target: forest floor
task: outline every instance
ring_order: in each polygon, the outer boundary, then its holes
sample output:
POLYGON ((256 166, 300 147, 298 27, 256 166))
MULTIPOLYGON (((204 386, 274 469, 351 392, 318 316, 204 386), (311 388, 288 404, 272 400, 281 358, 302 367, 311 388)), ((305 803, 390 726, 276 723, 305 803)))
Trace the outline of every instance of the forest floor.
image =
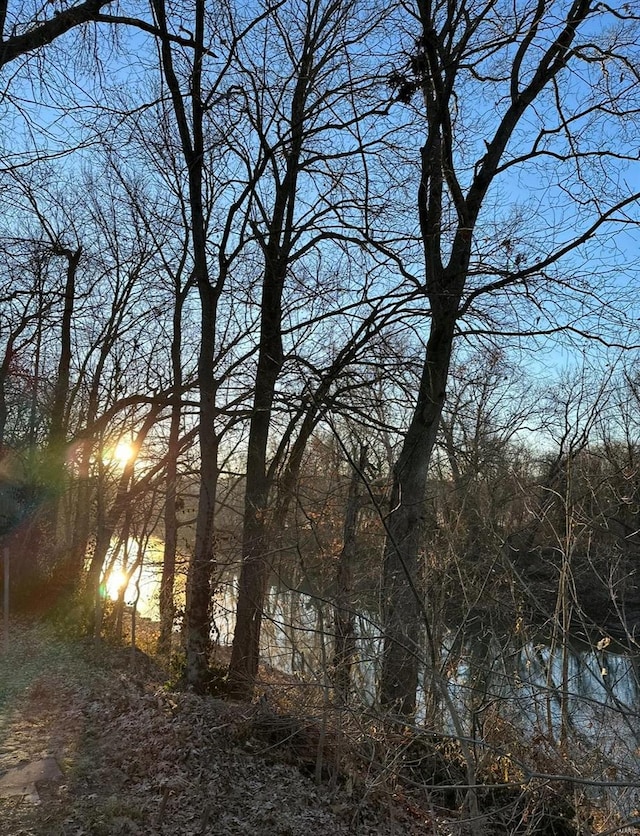
POLYGON ((61 638, 44 624, 11 624, 9 643, 0 654, 0 835, 5 836, 209 836, 338 836, 352 834, 384 836, 446 836, 460 832, 452 816, 405 795, 371 749, 368 767, 349 761, 348 751, 340 749, 338 734, 319 718, 306 715, 299 695, 293 698, 299 708, 295 715, 274 707, 266 697, 254 704, 231 703, 169 687, 167 674, 150 657, 139 651, 61 638))
MULTIPOLYGON (((526 781, 512 756, 491 758, 477 774, 474 816, 470 816, 468 778, 456 742, 426 730, 402 728, 365 713, 339 712, 326 701, 327 690, 262 667, 258 700, 245 704, 196 695, 172 683, 172 675, 142 650, 65 637, 45 623, 11 622, 8 642, 0 647, 0 836, 360 836, 581 836, 639 834, 640 817, 630 821, 593 806, 573 781, 526 781)), ((139 624, 138 647, 154 647, 154 624, 139 624)), ((532 748, 503 729, 501 739, 514 750, 532 748)), ((544 771, 567 772, 563 764, 549 763, 544 771)), ((228 660, 219 648, 217 663, 222 674, 228 660)))

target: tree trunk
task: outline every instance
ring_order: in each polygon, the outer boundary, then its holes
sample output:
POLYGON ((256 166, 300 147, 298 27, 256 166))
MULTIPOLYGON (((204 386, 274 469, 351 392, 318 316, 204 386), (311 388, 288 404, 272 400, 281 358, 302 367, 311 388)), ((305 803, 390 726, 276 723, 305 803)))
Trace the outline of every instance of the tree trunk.
POLYGON ((176 400, 172 403, 167 455, 166 494, 164 514, 164 551, 159 596, 160 631, 157 646, 157 653, 167 659, 171 656, 171 639, 175 614, 174 597, 175 570, 178 534, 177 507, 177 491, 179 440, 182 409, 177 399, 181 397, 182 383, 182 360, 181 356, 182 336, 182 310, 186 291, 179 289, 179 278, 175 280, 175 304, 173 316, 173 332, 171 348, 174 396, 176 400))
POLYGON ((384 562, 382 611, 385 635, 380 693, 380 701, 383 706, 404 716, 409 716, 415 712, 419 664, 423 656, 422 636, 425 628, 430 632, 426 618, 419 562, 428 469, 442 411, 451 356, 455 323, 455 309, 438 319, 433 319, 419 391, 417 405, 394 470, 394 479, 390 505, 392 510, 388 520, 384 562))
POLYGON ((116 527, 126 509, 129 488, 133 475, 133 462, 125 467, 119 481, 116 498, 111 509, 99 515, 94 552, 89 567, 86 580, 87 590, 87 604, 93 606, 91 620, 92 633, 95 639, 100 636, 102 626, 104 589, 102 589, 101 580, 106 559, 116 527))
POLYGON ((284 176, 277 186, 267 234, 262 242, 264 257, 264 274, 261 304, 261 327, 253 406, 248 443, 243 532, 243 559, 240 577, 235 631, 229 673, 230 691, 236 698, 249 699, 252 695, 258 668, 262 609, 270 572, 267 517, 271 479, 267 471, 267 449, 276 382, 283 366, 282 325, 282 297, 295 231, 294 211, 297 193, 297 185, 304 133, 304 108, 309 90, 313 55, 306 42, 297 70, 298 74, 290 111, 291 141, 284 176))
POLYGON ((211 641, 211 627, 212 579, 215 566, 214 543, 214 519, 218 474, 217 460, 218 452, 218 441, 213 423, 215 412, 215 395, 202 390, 201 386, 200 425, 199 435, 200 443, 201 471, 194 551, 189 564, 187 583, 185 612, 186 680, 198 693, 207 689, 211 641))
POLYGON ((180 408, 173 407, 169 435, 166 486, 166 497, 164 511, 164 550, 159 593, 159 607, 160 629, 157 645, 158 655, 168 658, 171 652, 171 640, 175 612, 174 603, 174 590, 178 527, 177 520, 177 447, 180 423, 180 408))
POLYGON ((3 359, 0 365, 0 459, 4 454, 6 425, 8 417, 8 410, 6 392, 6 385, 9 378, 12 358, 13 354, 14 334, 10 334, 8 338, 3 359))
POLYGON ((358 465, 353 467, 346 510, 343 533, 343 543, 336 576, 336 596, 334 610, 335 639, 333 663, 335 696, 338 703, 345 706, 348 702, 351 684, 351 672, 355 654, 355 603, 353 599, 353 569, 356 553, 358 516, 360 512, 363 471, 366 464, 367 448, 363 445, 361 449, 358 465))
POLYGON ((211 626, 211 584, 215 567, 214 548, 214 521, 218 475, 218 439, 215 425, 218 415, 216 404, 215 349, 218 299, 225 279, 221 275, 215 287, 210 281, 207 259, 207 229, 203 200, 204 154, 204 117, 205 107, 202 96, 202 75, 205 56, 205 0, 195 0, 192 61, 188 95, 183 95, 174 67, 171 39, 167 24, 165 3, 161 0, 152 0, 154 14, 159 31, 162 67, 169 92, 180 137, 182 153, 188 168, 189 208, 193 253, 193 283, 197 286, 201 305, 201 325, 198 370, 200 402, 199 407, 199 438, 201 470, 194 551, 188 569, 184 630, 186 649, 186 682, 197 691, 202 692, 207 689, 211 626))
MULTIPOLYGON (((52 490, 52 496, 48 504, 46 516, 44 523, 48 539, 49 547, 54 547, 57 540, 58 522, 60 510, 60 497, 63 486, 65 470, 67 429, 65 417, 69 393, 72 352, 72 327, 75 302, 77 269, 82 253, 81 246, 74 251, 60 247, 56 247, 53 254, 63 256, 67 261, 67 271, 63 298, 64 304, 60 328, 60 353, 51 409, 46 458, 48 487, 52 490)), ((57 569, 54 582, 58 589, 58 594, 64 594, 68 585, 79 582, 80 574, 73 578, 67 576, 76 567, 70 567, 68 557, 57 569)))
POLYGON ((281 298, 284 281, 283 271, 266 269, 263 289, 261 337, 253 408, 248 446, 243 532, 243 561, 240 577, 235 629, 229 673, 230 691, 238 699, 250 699, 258 669, 260 635, 263 603, 269 576, 270 564, 266 539, 269 485, 270 481, 267 475, 267 446, 276 381, 282 367, 281 298))
MULTIPOLYGON (((93 602, 94 609, 93 622, 93 635, 98 638, 101 628, 102 610, 101 579, 105 561, 116 527, 124 515, 126 515, 133 499, 132 490, 137 453, 127 461, 119 478, 116 495, 111 508, 107 511, 99 506, 96 543, 87 576, 86 586, 87 600, 93 602)), ((154 424, 161 409, 161 405, 154 405, 147 415, 135 439, 135 448, 138 452, 154 424)))

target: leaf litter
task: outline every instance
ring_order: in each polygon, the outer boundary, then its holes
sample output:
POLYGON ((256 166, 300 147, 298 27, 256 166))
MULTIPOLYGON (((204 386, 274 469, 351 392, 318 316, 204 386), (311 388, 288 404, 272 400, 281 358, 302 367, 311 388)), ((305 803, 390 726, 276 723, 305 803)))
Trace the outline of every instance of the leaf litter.
POLYGON ((37 796, 23 794, 0 798, 0 833, 4 836, 130 836, 320 836, 350 834, 362 836, 442 836, 450 830, 422 810, 413 810, 387 789, 381 793, 378 778, 359 780, 314 779, 308 758, 302 758, 300 722, 278 717, 262 700, 259 704, 232 703, 166 687, 166 674, 146 655, 93 643, 63 639, 41 624, 13 625, 10 646, 0 658, 0 777, 44 759, 54 760, 60 771, 57 777, 36 782, 37 796))

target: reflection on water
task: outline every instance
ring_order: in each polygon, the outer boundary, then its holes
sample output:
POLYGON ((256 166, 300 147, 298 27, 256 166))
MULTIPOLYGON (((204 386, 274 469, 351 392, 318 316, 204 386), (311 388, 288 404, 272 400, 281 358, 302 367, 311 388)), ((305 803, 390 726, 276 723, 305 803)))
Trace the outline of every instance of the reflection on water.
MULTIPOLYGON (((264 662, 288 674, 323 683, 327 664, 333 653, 333 609, 329 601, 299 592, 283 585, 274 583, 269 587, 264 610, 261 638, 261 657, 264 662)), ((375 686, 382 647, 379 624, 366 613, 358 613, 356 617, 357 661, 353 671, 354 690, 364 704, 373 704, 375 697, 375 686)), ((214 609, 214 619, 216 627, 216 640, 223 645, 231 644, 235 626, 235 608, 238 590, 237 578, 220 587, 214 609)))
MULTIPOLYGON (((455 726, 449 713, 454 709, 466 735, 475 742, 485 745, 504 745, 505 727, 517 741, 532 740, 542 753, 563 750, 583 753, 584 763, 568 761, 568 769, 581 769, 596 781, 611 783, 613 775, 621 782, 637 783, 640 772, 640 698, 639 657, 585 647, 559 646, 552 650, 548 643, 487 638, 471 637, 461 641, 456 631, 456 641, 446 635, 442 643, 439 677, 451 697, 448 714, 443 708, 444 701, 439 701, 439 715, 427 718, 427 703, 433 706, 432 677, 426 669, 421 673, 418 721, 455 736, 455 726)), ((269 588, 265 609, 261 646, 262 661, 324 687, 328 660, 333 658, 333 613, 329 602, 274 583, 269 588)), ((359 613, 356 620, 358 660, 354 667, 354 693, 361 704, 373 705, 382 649, 380 625, 374 614, 359 613)), ((217 639, 222 645, 232 642, 237 581, 221 586, 215 610, 217 639)), ((640 802, 638 787, 612 788, 617 808, 631 812, 640 802)))
POLYGON ((157 538, 150 538, 141 551, 139 541, 130 537, 125 546, 121 541, 114 541, 107 555, 105 562, 107 569, 103 581, 105 593, 111 601, 117 601, 120 594, 124 591, 124 603, 128 608, 135 604, 137 614, 143 618, 157 621, 159 617, 158 603, 160 578, 164 549, 162 541, 157 538))
MULTIPOLYGON (((592 649, 557 648, 553 651, 545 644, 488 641, 450 644, 444 636, 440 671, 446 671, 450 689, 461 709, 473 701, 475 714, 482 710, 482 704, 499 699, 511 703, 514 714, 521 717, 524 728, 531 731, 551 721, 552 730, 558 728, 563 718, 586 732, 595 714, 611 706, 623 717, 637 718, 640 701, 638 658, 592 649)), ((265 608, 260 651, 265 662, 288 673, 322 680, 323 666, 333 653, 333 612, 330 602, 275 583, 269 587, 265 608)), ((373 613, 358 613, 356 619, 358 661, 355 686, 362 701, 372 701, 382 648, 379 620, 373 613)), ((224 645, 232 643, 238 582, 234 579, 220 587, 214 611, 217 641, 224 645)), ((640 723, 635 723, 633 732, 640 746, 640 723)))
MULTIPOLYGON (((518 641, 518 635, 500 641, 492 635, 460 637, 460 630, 442 637, 437 681, 446 682, 449 706, 434 692, 432 671, 421 671, 418 720, 440 733, 456 734, 451 712, 474 745, 504 747, 510 736, 520 744, 532 740, 538 752, 572 752, 567 769, 582 769, 595 781, 640 784, 640 657, 572 645, 551 647, 548 642, 518 641)), ((261 638, 262 662, 324 688, 333 653, 333 612, 330 602, 274 582, 268 589, 261 638)), ((357 659, 353 667, 353 695, 359 704, 374 705, 382 650, 380 623, 375 613, 361 612, 356 615, 357 659)), ((237 596, 237 578, 218 587, 214 610, 214 640, 223 646, 232 644, 237 596)), ((157 618, 158 572, 154 561, 148 561, 140 570, 141 612, 157 618)), ((638 786, 614 788, 616 806, 629 812, 640 804, 638 786)), ((136 593, 131 583, 127 595, 136 593)))

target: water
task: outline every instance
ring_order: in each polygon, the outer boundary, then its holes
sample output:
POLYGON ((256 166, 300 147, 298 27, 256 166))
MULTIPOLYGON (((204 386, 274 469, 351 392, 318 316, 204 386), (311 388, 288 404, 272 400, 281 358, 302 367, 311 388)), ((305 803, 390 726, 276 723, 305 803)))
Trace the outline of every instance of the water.
MULTIPOLYGON (((450 700, 434 699, 432 674, 426 666, 421 670, 416 723, 455 739, 460 727, 479 756, 489 750, 515 757, 530 757, 538 772, 579 774, 594 783, 583 787, 602 802, 604 788, 597 783, 608 784, 607 799, 612 807, 628 815, 640 805, 640 657, 573 644, 551 648, 547 642, 523 641, 520 635, 506 639, 469 635, 461 639, 458 631, 441 635, 438 680, 445 683, 450 700)), ((333 610, 330 602, 275 581, 268 588, 261 639, 262 662, 321 689, 327 689, 333 649, 333 610)), ((352 668, 354 705, 374 706, 382 652, 381 627, 375 613, 363 611, 356 615, 357 658, 352 668)), ((214 608, 214 640, 223 646, 232 644, 238 587, 236 577, 219 585, 214 608)), ((157 571, 143 567, 141 581, 143 609, 150 618, 157 617, 157 571)))
MULTIPOLYGON (((432 677, 426 665, 420 675, 417 724, 455 738, 460 726, 481 760, 483 752, 491 751, 529 761, 529 769, 538 773, 569 774, 591 782, 580 785, 580 790, 628 816, 640 805, 640 690, 638 657, 570 644, 553 649, 545 642, 469 638, 460 642, 458 632, 443 635, 438 678, 445 682, 451 701, 436 700, 437 714, 433 713, 432 677)), ((327 684, 327 665, 333 654, 333 614, 330 602, 274 582, 269 588, 265 609, 261 651, 263 662, 324 689, 327 684)), ((353 669, 353 691, 356 702, 368 707, 374 704, 382 650, 381 630, 375 614, 365 612, 356 616, 357 661, 353 669)), ((221 587, 215 611, 218 641, 223 645, 232 642, 237 585, 235 580, 221 587)))

